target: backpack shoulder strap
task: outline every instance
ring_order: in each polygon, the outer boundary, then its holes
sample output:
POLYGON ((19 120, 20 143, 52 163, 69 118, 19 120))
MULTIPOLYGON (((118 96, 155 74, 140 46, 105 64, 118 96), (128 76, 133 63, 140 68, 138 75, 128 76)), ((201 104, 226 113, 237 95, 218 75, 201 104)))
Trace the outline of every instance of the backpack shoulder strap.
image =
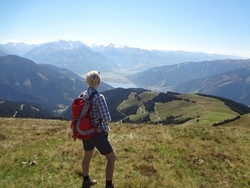
POLYGON ((87 114, 89 107, 89 105, 92 105, 92 101, 95 95, 96 93, 97 95, 97 91, 93 92, 89 97, 89 98, 85 100, 85 104, 84 105, 81 113, 79 117, 79 119, 81 119, 87 114))

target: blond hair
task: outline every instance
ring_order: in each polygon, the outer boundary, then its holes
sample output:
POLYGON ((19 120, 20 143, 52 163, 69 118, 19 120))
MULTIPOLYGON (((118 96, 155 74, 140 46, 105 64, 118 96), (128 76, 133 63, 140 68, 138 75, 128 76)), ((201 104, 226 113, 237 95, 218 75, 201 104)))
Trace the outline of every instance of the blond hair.
POLYGON ((97 71, 90 71, 86 74, 85 79, 86 77, 86 81, 89 87, 96 87, 94 88, 98 87, 98 86, 100 82, 101 77, 100 79, 100 73, 97 71))

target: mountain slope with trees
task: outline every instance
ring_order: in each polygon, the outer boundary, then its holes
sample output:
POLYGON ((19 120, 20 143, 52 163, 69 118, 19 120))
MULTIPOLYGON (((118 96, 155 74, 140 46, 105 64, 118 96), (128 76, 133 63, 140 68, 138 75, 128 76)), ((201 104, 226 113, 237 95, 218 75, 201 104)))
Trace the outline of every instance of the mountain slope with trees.
POLYGON ((241 103, 243 103, 250 106, 250 66, 249 68, 239 69, 234 70, 232 71, 217 75, 201 79, 194 80, 186 82, 183 83, 178 85, 175 89, 177 91, 183 93, 201 93, 214 95, 218 96, 222 96, 225 98, 231 99, 241 103))
POLYGON ((52 110, 47 109, 40 105, 34 103, 22 102, 17 102, 5 100, 0 100, 0 116, 3 117, 23 118, 40 118, 47 119, 60 118, 54 114, 52 110))
POLYGON ((249 81, 249 74, 250 60, 232 60, 227 60, 206 61, 200 62, 192 62, 166 66, 156 67, 128 76, 128 78, 137 85, 144 88, 149 89, 156 91, 174 91, 184 93, 197 92, 207 94, 216 95, 234 100, 245 104, 250 105, 248 98, 245 96, 250 96, 249 81), (236 96, 235 92, 239 92, 236 96))
MULTIPOLYGON (((37 103, 48 108, 55 110, 63 109, 69 105, 70 105, 73 99, 78 96, 81 91, 87 88, 87 86, 83 78, 70 71, 66 69, 60 68, 50 65, 45 65, 37 64, 30 60, 16 56, 9 55, 0 57, 0 99, 15 101, 23 101, 37 103)), ((111 89, 111 87, 102 82, 100 90, 111 89)))

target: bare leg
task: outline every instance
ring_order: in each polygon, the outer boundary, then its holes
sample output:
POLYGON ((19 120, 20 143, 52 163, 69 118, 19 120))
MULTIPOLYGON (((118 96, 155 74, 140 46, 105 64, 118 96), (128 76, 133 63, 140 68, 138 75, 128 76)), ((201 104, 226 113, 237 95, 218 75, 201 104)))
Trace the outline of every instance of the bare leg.
POLYGON ((112 152, 110 153, 106 155, 105 155, 107 159, 106 172, 106 180, 112 180, 113 178, 114 166, 115 160, 115 156, 114 152, 112 152))
POLYGON ((85 151, 84 156, 82 163, 82 170, 83 176, 88 176, 89 174, 89 169, 91 158, 92 160, 93 152, 95 150, 90 150, 92 151, 85 151))

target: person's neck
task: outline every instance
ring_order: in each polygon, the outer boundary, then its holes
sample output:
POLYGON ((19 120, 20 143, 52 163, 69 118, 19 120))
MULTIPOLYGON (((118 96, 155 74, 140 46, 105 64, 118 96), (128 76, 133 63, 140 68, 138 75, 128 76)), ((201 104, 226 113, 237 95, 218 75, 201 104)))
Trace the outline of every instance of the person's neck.
POLYGON ((89 89, 94 90, 98 89, 96 88, 98 87, 89 87, 89 89))

